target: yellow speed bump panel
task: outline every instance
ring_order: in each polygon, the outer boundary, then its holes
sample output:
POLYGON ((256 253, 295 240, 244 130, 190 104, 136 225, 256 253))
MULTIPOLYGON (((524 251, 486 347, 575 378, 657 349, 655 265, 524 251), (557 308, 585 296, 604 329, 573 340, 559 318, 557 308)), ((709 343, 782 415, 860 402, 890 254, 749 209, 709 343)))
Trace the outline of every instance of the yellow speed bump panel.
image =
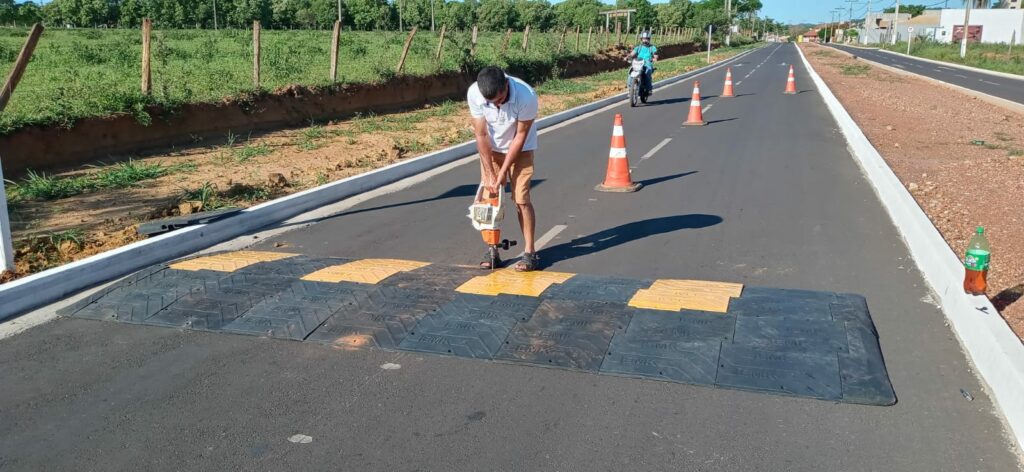
POLYGON ((430 263, 393 259, 364 259, 325 268, 304 276, 301 280, 336 283, 343 282, 351 282, 369 284, 375 284, 395 274, 412 270, 427 266, 430 263))
POLYGON ((560 284, 571 278, 576 274, 544 271, 518 272, 512 269, 494 271, 487 275, 475 277, 457 288, 456 291, 462 293, 496 296, 500 294, 519 295, 537 297, 553 284, 560 284))
POLYGON ((191 271, 208 270, 222 272, 233 272, 254 264, 264 262, 270 262, 293 257, 298 254, 263 251, 237 251, 233 252, 195 258, 172 264, 168 267, 174 269, 191 271))
POLYGON ((675 280, 668 279, 655 281, 650 288, 638 290, 629 303, 631 307, 671 311, 678 311, 684 309, 718 312, 724 313, 728 311, 728 305, 731 297, 739 297, 742 292, 742 284, 688 280, 675 280))

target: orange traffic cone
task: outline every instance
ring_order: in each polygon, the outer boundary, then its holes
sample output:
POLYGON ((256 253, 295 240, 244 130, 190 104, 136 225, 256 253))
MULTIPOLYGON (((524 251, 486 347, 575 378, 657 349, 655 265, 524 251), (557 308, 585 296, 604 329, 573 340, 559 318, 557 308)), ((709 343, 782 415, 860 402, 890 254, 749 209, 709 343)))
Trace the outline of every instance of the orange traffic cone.
POLYGON ((725 79, 724 88, 721 97, 734 97, 733 84, 731 72, 731 67, 727 67, 727 73, 725 79))
POLYGON ((594 188, 599 191, 610 192, 635 192, 641 188, 642 184, 631 180, 630 170, 626 150, 626 146, 622 123, 622 118, 620 114, 616 114, 614 123, 605 181, 594 188))
POLYGON ((797 94, 794 75, 794 70, 792 65, 790 65, 786 88, 784 92, 786 94, 797 94))
POLYGON ((683 123, 684 126, 703 126, 707 124, 703 119, 700 98, 699 81, 695 81, 688 117, 686 122, 683 123))

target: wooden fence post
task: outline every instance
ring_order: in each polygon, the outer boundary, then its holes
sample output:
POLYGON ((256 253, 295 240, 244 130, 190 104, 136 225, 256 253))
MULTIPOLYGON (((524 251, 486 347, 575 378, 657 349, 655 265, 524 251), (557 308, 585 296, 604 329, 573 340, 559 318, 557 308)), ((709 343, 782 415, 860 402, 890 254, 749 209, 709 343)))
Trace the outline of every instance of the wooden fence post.
POLYGON ((593 27, 591 25, 588 29, 587 41, 586 46, 586 51, 590 52, 591 48, 591 39, 593 31, 593 27))
POLYGON ((617 47, 622 45, 621 38, 621 22, 617 21, 616 20, 616 25, 615 29, 616 33, 616 43, 617 47))
POLYGON ((474 25, 472 29, 471 44, 471 48, 470 52, 471 56, 475 56, 476 49, 477 45, 478 35, 478 26, 474 25))
POLYGON ((260 39, 261 25, 259 20, 253 20, 253 77, 254 87, 259 88, 260 86, 260 58, 261 50, 260 45, 261 41, 260 39))
POLYGON ((405 42, 401 56, 398 64, 396 70, 396 75, 401 75, 407 56, 409 50, 412 43, 414 37, 417 31, 417 27, 415 25, 411 30, 405 42))
MULTIPOLYGON (((41 24, 37 23, 33 27, 10 72, 0 92, 0 114, 4 110, 29 63, 44 28, 41 24)), ((11 229, 2 169, 0 164, 0 273, 9 270, 15 270, 13 245, 11 235, 11 229)))
POLYGON ((435 56, 435 61, 440 61, 442 53, 445 36, 446 30, 446 24, 442 24, 442 27, 440 33, 438 45, 437 50, 435 56))
POLYGON ((330 75, 330 80, 337 83, 339 51, 339 44, 341 28, 341 21, 335 21, 333 28, 331 44, 330 75))
POLYGON ((144 18, 142 25, 142 38, 141 91, 143 95, 150 95, 152 86, 151 71, 151 37, 152 23, 150 19, 144 18))
POLYGON ((580 47, 580 27, 581 26, 577 25, 575 34, 576 34, 575 48, 575 52, 579 53, 580 47))
POLYGON ((565 37, 567 33, 568 28, 564 27, 562 32, 561 33, 557 50, 558 54, 562 53, 564 47, 565 37))
POLYGON ((524 52, 528 51, 528 44, 530 29, 530 25, 527 25, 524 31, 523 39, 522 44, 522 48, 524 52))
POLYGON ((504 36, 501 47, 500 52, 501 57, 506 53, 509 41, 512 33, 512 29, 508 28, 504 36))

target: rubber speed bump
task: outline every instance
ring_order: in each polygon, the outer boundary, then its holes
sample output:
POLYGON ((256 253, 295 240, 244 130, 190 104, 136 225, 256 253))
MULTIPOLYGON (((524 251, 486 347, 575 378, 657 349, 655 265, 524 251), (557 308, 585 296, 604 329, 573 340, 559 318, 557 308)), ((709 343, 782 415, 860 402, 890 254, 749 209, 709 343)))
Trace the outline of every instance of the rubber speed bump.
POLYGON ((510 269, 494 271, 487 275, 476 277, 456 288, 456 292, 471 294, 495 296, 501 294, 537 297, 547 289, 554 284, 561 284, 571 278, 576 274, 545 271, 520 272, 510 269))
POLYGON ((364 259, 325 268, 304 276, 301 280, 333 283, 346 282, 351 282, 369 284, 375 284, 395 274, 420 268, 429 265, 429 263, 392 259, 364 259))
POLYGON ((258 263, 276 261, 297 256, 297 254, 263 251, 238 251, 196 258, 172 264, 168 267, 173 269, 193 271, 208 270, 220 272, 233 272, 258 263))
POLYGON ((691 280, 678 280, 665 279, 655 281, 649 289, 639 289, 629 302, 630 307, 670 311, 678 311, 684 309, 724 313, 728 311, 730 299, 741 295, 743 288, 742 284, 691 280))

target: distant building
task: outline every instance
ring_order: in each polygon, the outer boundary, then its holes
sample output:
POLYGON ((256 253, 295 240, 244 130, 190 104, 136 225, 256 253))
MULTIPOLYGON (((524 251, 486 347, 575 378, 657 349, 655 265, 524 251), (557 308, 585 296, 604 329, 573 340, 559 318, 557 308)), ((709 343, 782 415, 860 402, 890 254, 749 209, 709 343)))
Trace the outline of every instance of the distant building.
POLYGON ((1022 9, 1022 0, 1002 0, 998 6, 998 8, 1018 9, 1022 9))
MULTIPOLYGON (((897 41, 904 41, 909 37, 932 40, 944 43, 959 41, 962 35, 965 10, 960 9, 925 10, 921 15, 911 18, 909 14, 900 14, 897 22, 893 13, 869 13, 865 18, 864 27, 858 30, 860 42, 866 44, 890 42, 894 35, 897 41)), ((1008 44, 1011 40, 1016 44, 1024 44, 1024 8, 1020 7, 1024 0, 1004 0, 1005 8, 993 9, 972 9, 970 15, 970 24, 968 30, 968 41, 979 41, 985 43, 1001 43, 1008 44)))

